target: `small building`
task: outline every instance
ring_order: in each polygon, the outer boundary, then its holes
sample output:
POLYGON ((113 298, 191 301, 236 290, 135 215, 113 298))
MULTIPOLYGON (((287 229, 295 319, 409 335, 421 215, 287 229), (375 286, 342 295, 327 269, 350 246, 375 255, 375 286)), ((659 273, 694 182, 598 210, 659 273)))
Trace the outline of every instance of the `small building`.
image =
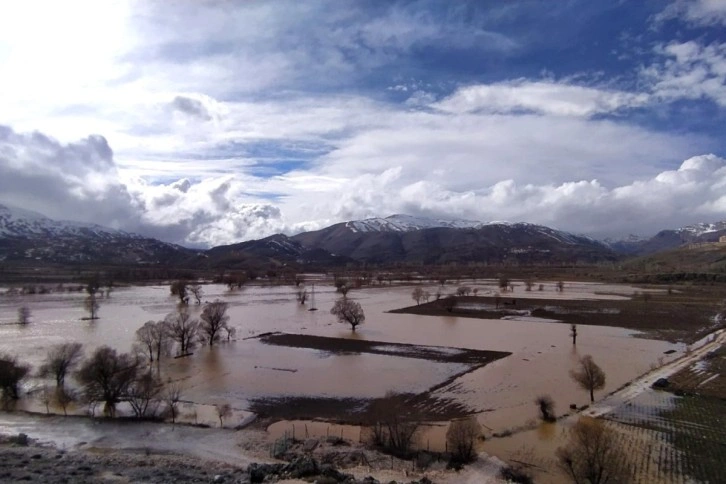
POLYGON ((720 236, 719 240, 719 244, 726 244, 726 235, 722 236, 720 236))

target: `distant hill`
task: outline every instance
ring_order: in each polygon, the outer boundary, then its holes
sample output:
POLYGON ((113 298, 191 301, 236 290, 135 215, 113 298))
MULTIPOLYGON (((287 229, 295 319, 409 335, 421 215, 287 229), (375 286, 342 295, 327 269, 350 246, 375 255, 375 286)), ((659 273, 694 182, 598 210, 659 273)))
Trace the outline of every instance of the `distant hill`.
POLYGON ((628 255, 647 255, 678 248, 684 245, 696 243, 715 242, 722 236, 726 235, 726 220, 715 223, 699 223, 675 229, 666 229, 649 238, 637 238, 632 236, 628 239, 613 241, 606 241, 615 251, 628 255))
POLYGON ((93 224, 53 220, 38 213, 5 205, 0 205, 0 262, 44 262, 64 264, 107 264, 124 265, 171 264, 194 258, 198 252, 176 245, 135 234, 108 228, 93 224))
POLYGON ((706 243, 685 246, 631 259, 624 262, 622 267, 626 271, 632 271, 641 274, 649 274, 654 282, 689 280, 718 281, 726 282, 726 244, 712 243, 706 243))
POLYGON ((290 238, 306 247, 323 249, 332 253, 367 263, 393 263, 400 262, 434 264, 455 262, 518 263, 551 263, 592 262, 616 259, 616 254, 608 246, 590 238, 538 225, 524 223, 453 221, 443 221, 395 215, 384 219, 372 219, 339 223, 321 230, 298 234, 290 238))

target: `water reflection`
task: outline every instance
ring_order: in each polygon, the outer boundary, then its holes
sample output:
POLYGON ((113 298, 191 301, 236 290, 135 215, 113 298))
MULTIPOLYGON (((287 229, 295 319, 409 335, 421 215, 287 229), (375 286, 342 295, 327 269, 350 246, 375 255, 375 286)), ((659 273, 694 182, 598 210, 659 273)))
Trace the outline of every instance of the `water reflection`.
MULTIPOLYGON (((334 355, 311 350, 264 345, 249 337, 273 331, 399 343, 508 351, 514 354, 464 376, 437 392, 437 396, 454 399, 474 411, 486 411, 478 419, 494 431, 520 426, 537 415, 532 401, 537 395, 550 393, 560 414, 572 404, 585 405, 590 399, 568 376, 580 356, 589 353, 607 374, 607 386, 600 392, 602 396, 650 369, 669 348, 678 351, 664 358, 665 363, 682 354, 679 347, 663 342, 631 337, 632 331, 616 328, 578 326, 577 347, 570 344, 569 325, 517 320, 481 320, 452 316, 428 317, 385 312, 412 304, 410 287, 385 287, 351 291, 348 296, 363 305, 367 321, 353 333, 348 325, 338 324, 328 310, 339 296, 333 287, 316 283, 316 312, 296 302, 294 286, 250 286, 232 291, 221 285, 204 285, 204 301, 223 300, 229 303, 230 324, 237 329, 237 342, 222 342, 213 348, 201 347, 190 357, 164 360, 161 369, 163 379, 183 380, 185 399, 203 403, 216 399, 227 401, 237 408, 245 408, 250 398, 284 395, 372 398, 383 396, 390 389, 420 393, 462 370, 461 365, 443 364, 424 360, 371 354, 334 355)), ((19 355, 37 368, 51 345, 71 341, 83 342, 87 355, 96 347, 106 344, 123 351, 131 351, 135 332, 147 320, 160 320, 175 309, 177 301, 166 286, 117 288, 109 298, 100 299, 100 320, 83 322, 83 293, 0 297, 0 351, 19 355), (34 321, 27 328, 11 324, 21 303, 31 307, 34 321)), ((568 283, 564 293, 545 292, 517 293, 517 297, 611 297, 597 293, 616 292, 631 294, 633 289, 626 286, 568 283)), ((480 294, 493 289, 493 282, 477 281, 480 294)), ((189 310, 198 317, 200 306, 191 305, 189 310)), ((424 288, 435 294, 437 285, 424 288)))

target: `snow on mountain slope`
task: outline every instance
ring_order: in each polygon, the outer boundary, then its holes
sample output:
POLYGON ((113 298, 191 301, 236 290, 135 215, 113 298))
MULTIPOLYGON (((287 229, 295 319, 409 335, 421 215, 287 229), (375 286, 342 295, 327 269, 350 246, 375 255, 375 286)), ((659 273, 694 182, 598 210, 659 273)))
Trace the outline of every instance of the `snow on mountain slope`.
POLYGON ((406 232, 431 228, 445 227, 452 228, 474 228, 482 225, 482 223, 477 221, 435 219, 405 215, 401 214, 397 214, 384 218, 372 218, 356 221, 347 222, 346 226, 354 232, 406 232))
POLYGON ((676 229, 676 232, 685 232, 690 233, 692 236, 697 237, 709 233, 721 231, 726 230, 726 221, 722 221, 715 223, 699 223, 683 227, 676 229))
POLYGON ((448 220, 419 217, 401 214, 397 214, 384 218, 372 218, 356 221, 347 222, 345 226, 353 232, 411 232, 430 228, 481 229, 485 227, 499 227, 505 231, 512 231, 523 230, 540 233, 557 241, 568 244, 580 243, 584 238, 596 242, 588 237, 580 236, 543 226, 524 222, 515 223, 503 221, 496 221, 486 222, 457 219, 448 220))
POLYGON ((71 221, 59 221, 51 219, 39 213, 24 209, 0 204, 0 237, 28 237, 70 235, 85 233, 121 235, 132 238, 142 238, 142 236, 104 227, 97 225, 71 221))

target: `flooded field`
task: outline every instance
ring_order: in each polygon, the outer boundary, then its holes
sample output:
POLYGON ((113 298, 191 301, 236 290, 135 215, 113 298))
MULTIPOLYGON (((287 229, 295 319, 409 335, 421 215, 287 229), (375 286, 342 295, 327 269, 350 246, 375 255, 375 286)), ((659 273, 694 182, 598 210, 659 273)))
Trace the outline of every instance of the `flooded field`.
MULTIPOLYGON (((570 342, 568 325, 530 318, 497 320, 387 313, 391 310, 412 305, 411 286, 378 287, 351 291, 348 297, 362 304, 367 319, 354 334, 347 325, 338 324, 328 312, 337 296, 332 285, 315 284, 317 312, 297 303, 293 286, 247 286, 233 292, 220 285, 205 285, 203 301, 221 299, 229 303, 230 324, 237 329, 236 340, 213 347, 199 347, 191 357, 165 360, 162 369, 163 378, 182 381, 185 400, 203 404, 229 403, 237 410, 248 409, 251 401, 269 398, 323 398, 362 401, 383 397, 388 392, 420 394, 435 388, 432 397, 456 402, 468 412, 475 412, 487 432, 498 432, 530 424, 537 416, 534 398, 542 394, 553 395, 557 415, 566 413, 571 403, 580 406, 589 403, 588 393, 578 388, 567 374, 581 355, 590 354, 606 373, 608 382, 599 395, 609 393, 655 366, 682 355, 685 346, 633 337, 634 330, 596 326, 581 326, 576 348, 570 342), (467 373, 462 362, 449 362, 382 352, 333 352, 316 349, 265 344, 255 337, 269 331, 332 338, 352 338, 368 341, 512 353, 467 373)), ((84 322, 83 293, 54 293, 42 295, 0 296, 0 352, 11 353, 37 368, 51 345, 71 341, 83 342, 87 353, 99 345, 109 345, 121 351, 131 351, 135 330, 148 320, 158 320, 174 310, 176 302, 166 286, 116 288, 109 297, 100 300, 99 320, 84 322), (19 306, 30 306, 33 321, 27 327, 13 324, 19 306)), ((517 297, 597 298, 603 300, 628 297, 639 289, 627 286, 567 282, 565 292, 556 292, 554 283, 547 283, 543 291, 525 292, 521 286, 514 289, 517 297)), ((495 293, 494 280, 469 285, 478 289, 481 296, 495 293)), ((339 419, 340 414, 322 407, 320 414, 311 417, 339 419)), ((433 294, 439 287, 432 285, 425 288, 433 294)), ((453 292, 456 286, 445 286, 445 292, 453 292)), ((200 307, 189 305, 196 314, 200 307)))

